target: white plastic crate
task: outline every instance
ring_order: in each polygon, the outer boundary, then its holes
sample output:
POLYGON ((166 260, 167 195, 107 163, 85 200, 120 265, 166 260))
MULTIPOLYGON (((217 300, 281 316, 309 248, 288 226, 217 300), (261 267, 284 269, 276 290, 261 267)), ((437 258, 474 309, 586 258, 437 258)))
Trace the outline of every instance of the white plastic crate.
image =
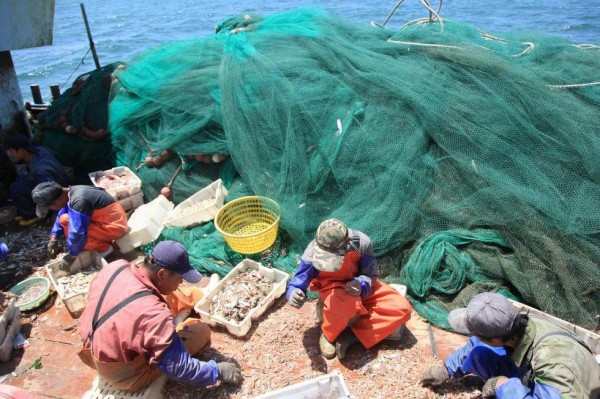
MULTIPOLYGON (((73 317, 77 319, 85 308, 86 304, 87 291, 78 293, 72 293, 68 294, 64 292, 62 286, 58 281, 60 277, 56 275, 59 271, 59 265, 63 255, 45 265, 48 276, 59 296, 73 317)), ((103 267, 107 264, 106 260, 98 255, 97 251, 83 251, 71 265, 70 271, 72 275, 77 274, 81 269, 93 268, 99 271, 103 267)))
POLYGON ((128 220, 129 231, 122 237, 115 241, 122 253, 126 253, 130 252, 135 248, 150 243, 158 238, 163 228, 163 223, 167 216, 174 209, 174 204, 161 194, 156 199, 146 204, 142 205, 135 210, 128 220))
POLYGON ((196 193, 175 207, 169 214, 164 222, 164 227, 181 226, 187 226, 202 223, 214 219, 218 211, 223 205, 225 199, 228 193, 227 189, 223 185, 220 178, 196 193))
POLYGON ((209 292, 195 305, 194 309, 200 316, 202 321, 212 326, 219 325, 224 325, 231 334, 241 337, 245 335, 251 327, 252 321, 258 319, 274 302, 278 298, 285 292, 288 278, 288 274, 282 271, 272 268, 268 268, 257 262, 249 259, 245 259, 236 266, 209 292), (259 304, 250 310, 244 319, 239 322, 235 322, 210 313, 210 306, 212 298, 223 290, 229 281, 232 280, 239 274, 248 269, 252 269, 256 270, 263 276, 273 282, 273 287, 270 293, 260 300, 259 304))
POLYGON ((331 373, 280 389, 254 397, 253 399, 351 399, 352 397, 347 388, 342 376, 337 370, 331 373))
POLYGON ((100 171, 89 173, 89 176, 94 186, 99 187, 98 179, 104 176, 116 175, 120 176, 123 175, 127 175, 130 183, 106 189, 106 191, 118 200, 126 198, 134 194, 141 192, 142 181, 126 166, 120 166, 104 171, 100 171))
POLYGON ((11 298, 9 301, 7 306, 3 313, 0 317, 0 342, 2 342, 6 333, 7 327, 14 317, 15 313, 18 309, 16 305, 16 298, 11 298))
POLYGON ((143 390, 132 392, 128 392, 117 389, 99 376, 96 376, 93 381, 91 389, 84 393, 81 399, 159 399, 163 397, 162 392, 163 387, 167 379, 166 375, 160 375, 153 383, 143 390))
POLYGON ((10 360, 10 356, 13 348, 13 340, 16 335, 20 332, 21 328, 20 309, 16 306, 16 310, 13 315, 12 319, 8 320, 8 322, 5 328, 5 333, 3 338, 0 342, 0 362, 6 362, 10 360))

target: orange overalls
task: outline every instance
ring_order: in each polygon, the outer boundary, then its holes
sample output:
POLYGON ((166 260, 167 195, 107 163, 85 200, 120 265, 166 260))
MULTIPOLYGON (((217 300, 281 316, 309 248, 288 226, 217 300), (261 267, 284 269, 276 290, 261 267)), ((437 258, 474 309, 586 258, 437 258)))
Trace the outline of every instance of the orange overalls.
MULTIPOLYGON (((110 243, 115 240, 121 237, 128 232, 127 214, 122 206, 118 201, 103 208, 94 210, 91 216, 87 232, 87 241, 82 251, 95 250, 99 252, 103 252, 107 250, 110 243)), ((68 213, 64 213, 59 218, 60 224, 63 228, 65 237, 68 237, 68 233, 69 217, 68 213)))
POLYGON ((359 268, 360 252, 353 250, 345 254, 341 270, 334 272, 319 271, 318 276, 311 281, 309 290, 319 293, 321 301, 324 303, 323 314, 322 332, 330 342, 334 342, 340 334, 357 315, 358 319, 349 327, 365 348, 369 349, 387 337, 410 319, 412 307, 407 300, 391 287, 377 279, 373 281, 371 294, 365 297, 350 295, 345 290, 345 284, 359 274, 359 268))

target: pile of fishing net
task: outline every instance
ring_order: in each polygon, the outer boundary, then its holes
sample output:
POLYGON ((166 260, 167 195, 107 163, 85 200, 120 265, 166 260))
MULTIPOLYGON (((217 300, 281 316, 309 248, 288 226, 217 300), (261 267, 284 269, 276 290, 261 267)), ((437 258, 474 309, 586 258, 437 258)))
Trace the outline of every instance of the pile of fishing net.
MULTIPOLYGON (((280 205, 282 234, 269 256, 272 265, 293 273, 298 257, 322 220, 333 216, 371 236, 385 281, 405 283, 415 310, 442 327, 449 309, 465 304, 465 298, 483 290, 497 290, 559 317, 589 328, 597 328, 600 305, 600 210, 600 54, 596 46, 577 46, 563 39, 532 34, 497 38, 457 22, 412 23, 398 30, 352 24, 319 10, 305 9, 267 16, 245 15, 222 22, 211 36, 170 43, 144 53, 116 72, 110 108, 110 128, 118 164, 129 166, 142 180, 146 199, 154 198, 183 162, 183 167, 173 186, 175 203, 183 200, 220 176, 231 191, 228 200, 251 194, 274 198, 280 205), (172 153, 153 168, 145 164, 170 148, 172 153)), ((200 271, 226 273, 238 260, 210 223, 200 227, 163 230, 163 237, 184 241, 200 271)))
POLYGON ((115 164, 115 157, 112 148, 108 127, 108 105, 112 73, 121 63, 113 63, 96 70, 82 74, 75 79, 71 87, 64 91, 58 98, 54 99, 48 109, 38 115, 38 122, 36 126, 37 135, 36 142, 50 149, 60 163, 74 171, 74 183, 83 184, 90 184, 88 173, 103 170, 109 169, 115 164))

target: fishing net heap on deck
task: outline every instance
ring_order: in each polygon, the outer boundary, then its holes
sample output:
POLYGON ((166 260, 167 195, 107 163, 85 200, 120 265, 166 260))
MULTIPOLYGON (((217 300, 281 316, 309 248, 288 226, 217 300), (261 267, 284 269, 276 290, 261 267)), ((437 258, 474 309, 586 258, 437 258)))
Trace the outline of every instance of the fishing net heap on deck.
POLYGON ((48 109, 38 115, 38 122, 36 128, 40 134, 37 140, 42 145, 50 149, 62 165, 72 168, 75 172, 74 183, 79 184, 90 184, 88 173, 110 169, 114 164, 115 160, 108 129, 108 102, 111 84, 111 74, 120 63, 113 63, 96 70, 82 74, 75 79, 71 87, 64 91, 58 98, 54 99, 48 109))
MULTIPOLYGON (((245 15, 222 22, 212 36, 167 44, 143 54, 117 73, 110 106, 110 128, 119 163, 138 171, 147 198, 154 198, 183 159, 185 167, 173 185, 176 203, 188 197, 218 177, 226 176, 231 198, 250 193, 275 199, 282 208, 281 226, 295 251, 284 266, 292 266, 322 220, 334 216, 371 236, 385 281, 406 283, 412 304, 423 315, 444 328, 448 309, 464 305, 474 293, 494 289, 586 328, 596 328, 600 311, 600 208, 600 86, 587 83, 600 81, 600 58, 597 46, 576 46, 563 39, 532 34, 494 38, 462 23, 414 23, 397 30, 351 24, 319 10, 304 9, 268 16, 245 15), (175 154, 159 168, 144 167, 144 159, 171 148, 175 154), (225 163, 205 163, 203 154, 227 154, 225 163)), ((194 229, 164 229, 163 236, 186 242, 197 268, 208 268, 218 259, 220 265, 232 266, 222 242, 210 224, 194 229)))

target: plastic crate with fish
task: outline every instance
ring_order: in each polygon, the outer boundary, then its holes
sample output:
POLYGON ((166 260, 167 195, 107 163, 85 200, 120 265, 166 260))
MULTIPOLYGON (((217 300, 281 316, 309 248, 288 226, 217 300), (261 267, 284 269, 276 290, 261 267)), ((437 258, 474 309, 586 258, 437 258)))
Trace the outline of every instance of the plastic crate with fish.
POLYGON ((288 273, 272 268, 268 268, 257 262, 249 259, 245 259, 236 266, 204 297, 196 304, 194 308, 204 322, 212 326, 222 325, 233 335, 242 337, 250 330, 252 321, 257 319, 285 292, 288 278, 288 273))
POLYGON ((206 222, 215 218, 216 214, 223 205, 228 192, 220 178, 177 205, 169 214, 164 221, 164 226, 167 227, 179 226, 183 227, 195 224, 206 222))
POLYGON ((113 386, 98 375, 93 381, 91 389, 85 392, 81 399, 157 399, 162 398, 162 389, 167 380, 166 374, 159 377, 145 389, 134 392, 129 392, 123 391, 113 386))
POLYGON ((252 399, 296 399, 300 398, 313 399, 352 399, 341 374, 337 371, 308 380, 257 396, 252 399))
POLYGON ((83 251, 76 259, 71 266, 70 270, 70 274, 59 270, 59 265, 63 255, 45 265, 49 278, 66 307, 74 318, 79 318, 86 305, 86 298, 90 282, 95 276, 107 263, 105 259, 99 256, 96 251, 83 251))
POLYGON ((134 209, 143 204, 143 192, 141 191, 142 181, 128 168, 124 166, 120 166, 104 171, 100 171, 89 173, 90 180, 94 186, 103 188, 112 196, 121 203, 126 210, 134 209))

